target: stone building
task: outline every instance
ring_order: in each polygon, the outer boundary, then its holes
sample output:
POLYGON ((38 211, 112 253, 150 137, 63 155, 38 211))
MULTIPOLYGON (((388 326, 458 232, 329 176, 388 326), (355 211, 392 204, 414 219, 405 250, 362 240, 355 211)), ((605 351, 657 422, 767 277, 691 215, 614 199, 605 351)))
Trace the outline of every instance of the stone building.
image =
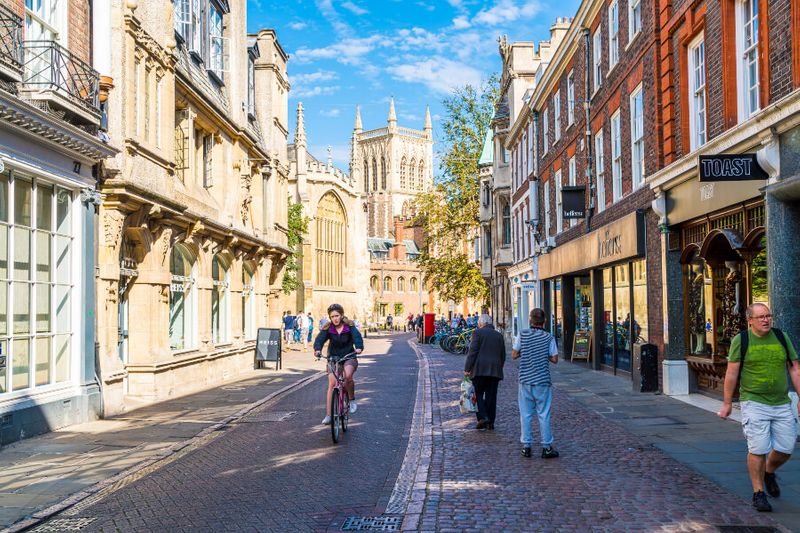
POLYGON ((367 281, 370 268, 367 250, 366 197, 360 186, 353 177, 334 167, 329 154, 327 162, 322 162, 308 153, 303 106, 299 103, 297 109, 297 120, 294 144, 289 147, 290 169, 289 183, 292 201, 303 204, 303 214, 310 219, 309 231, 303 244, 300 268, 298 274, 303 286, 284 300, 284 307, 296 314, 301 311, 311 312, 316 321, 326 315, 328 306, 333 303, 340 303, 349 317, 364 320, 371 311, 367 281))
POLYGON ((109 89, 113 84, 109 62, 102 57, 107 35, 107 12, 99 5, 91 25, 88 2, 31 3, 18 0, 0 2, 0 417, 0 445, 60 427, 97 418, 102 403, 95 362, 94 241, 97 222, 97 180, 104 175, 102 160, 116 153, 102 127, 109 89))
POLYGON ((280 311, 274 303, 279 289, 279 274, 286 257, 286 201, 288 192, 287 121, 287 57, 271 29, 248 35, 246 1, 176 0, 172 3, 112 1, 107 49, 112 54, 111 71, 116 87, 109 96, 108 131, 122 152, 106 161, 107 175, 100 185, 103 196, 98 248, 97 309, 98 358, 106 415, 217 383, 252 367, 256 328, 279 323, 280 311))

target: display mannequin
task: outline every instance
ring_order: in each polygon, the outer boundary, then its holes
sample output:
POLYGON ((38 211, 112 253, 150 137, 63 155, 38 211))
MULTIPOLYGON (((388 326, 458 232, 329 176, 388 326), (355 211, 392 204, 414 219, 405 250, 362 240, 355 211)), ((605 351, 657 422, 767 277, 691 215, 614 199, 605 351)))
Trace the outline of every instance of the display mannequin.
POLYGON ((700 355, 705 354, 706 340, 706 332, 704 307, 704 278, 701 266, 699 272, 691 279, 689 289, 689 327, 691 332, 695 338, 695 347, 693 353, 700 355))
POLYGON ((723 303, 723 317, 722 340, 729 341, 738 333, 746 328, 746 322, 743 314, 744 306, 742 300, 742 282, 743 280, 740 268, 741 263, 734 261, 726 261, 725 266, 730 270, 725 279, 723 303))

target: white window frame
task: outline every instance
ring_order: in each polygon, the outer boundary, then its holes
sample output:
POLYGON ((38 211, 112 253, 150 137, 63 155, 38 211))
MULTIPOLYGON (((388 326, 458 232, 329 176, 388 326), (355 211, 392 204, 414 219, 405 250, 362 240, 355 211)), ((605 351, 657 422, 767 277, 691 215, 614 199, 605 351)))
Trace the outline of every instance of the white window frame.
POLYGON ((630 109, 630 129, 631 151, 632 189, 635 190, 639 188, 644 184, 645 178, 645 157, 644 134, 644 119, 643 96, 642 85, 640 84, 631 94, 629 99, 630 109))
POLYGON ((221 258, 215 256, 212 260, 216 259, 219 270, 223 271, 222 279, 214 280, 212 275, 212 285, 211 290, 219 293, 218 307, 216 321, 216 325, 214 320, 213 299, 212 297, 211 317, 212 343, 216 345, 230 342, 230 282, 231 266, 221 258))
POLYGON ((560 90, 557 90, 553 97, 553 109, 554 107, 553 117, 554 143, 560 140, 561 134, 560 107, 560 90))
POLYGON ((605 208, 605 187, 604 164, 604 139, 603 130, 602 128, 594 135, 595 151, 595 179, 597 194, 597 199, 596 212, 602 212, 605 208))
POLYGON ((25 14, 25 23, 24 40, 50 40, 63 43, 67 42, 67 32, 68 24, 65 23, 67 16, 68 4, 68 0, 42 0, 41 9, 35 11, 29 8, 26 1, 24 10, 25 14), (33 26, 38 26, 40 32, 37 34, 33 33, 33 26))
POLYGON ((612 168, 612 197, 614 203, 622 198, 622 175, 621 132, 621 121, 620 110, 618 109, 612 115, 610 120, 611 124, 611 146, 612 168))
POLYGON ((641 0, 629 0, 628 5, 629 36, 628 42, 631 43, 642 30, 642 4, 641 0))
POLYGON ((189 48, 202 58, 204 57, 203 45, 204 37, 203 35, 206 24, 204 7, 206 6, 206 0, 192 0, 191 13, 191 38, 189 41, 189 48))
POLYGON ((567 80, 567 87, 568 109, 568 127, 572 125, 574 122, 575 93, 574 70, 571 70, 568 75, 567 80))
POLYGON ((218 77, 220 81, 224 80, 225 67, 225 59, 224 55, 225 49, 225 39, 223 36, 224 29, 223 14, 209 1, 208 10, 208 50, 207 54, 208 60, 208 70, 218 77))
POLYGON ((706 81, 704 35, 700 33, 689 45, 687 50, 688 58, 689 102, 690 128, 690 148, 692 152, 707 143, 706 92, 706 81))
POLYGON ((255 119, 256 114, 255 109, 255 62, 254 58, 248 56, 248 62, 247 95, 247 110, 248 118, 255 119))
POLYGON ((619 60, 619 16, 618 1, 616 0, 609 5, 608 9, 609 27, 608 25, 609 43, 609 73, 613 70, 619 60))
POLYGON ((563 211, 562 207, 563 203, 562 194, 562 174, 560 168, 554 175, 556 191, 556 221, 557 225, 556 232, 557 234, 563 232, 563 211))
POLYGON ((546 237, 550 235, 551 224, 550 219, 551 210, 550 195, 550 179, 544 182, 543 194, 544 196, 544 232, 546 237))
MULTIPOLYGON (((186 259, 191 263, 191 270, 189 276, 171 274, 170 305, 171 307, 172 293, 179 284, 182 288, 181 292, 186 295, 182 300, 183 312, 183 345, 172 349, 173 352, 180 352, 194 349, 197 345, 196 341, 197 337, 197 289, 196 279, 197 265, 197 259, 191 256, 187 251, 182 251, 173 249, 169 252, 183 254, 186 259)), ((170 308, 170 322, 172 313, 170 308)), ((172 344, 171 334, 170 337, 170 344, 172 344)))
POLYGON ((759 42, 758 0, 737 0, 736 7, 736 30, 738 93, 738 114, 740 122, 748 119, 760 109, 760 95, 759 42), (751 64, 755 70, 754 77, 749 70, 751 64), (745 38, 749 30, 751 35, 749 41, 745 38))
POLYGON ((184 42, 188 42, 191 37, 192 19, 192 9, 191 0, 174 0, 174 29, 177 35, 181 37, 184 42))
POLYGON ((543 153, 546 154, 549 148, 549 112, 548 114, 549 109, 545 108, 543 112, 543 153))
POLYGON ((596 93, 602 85, 603 74, 602 65, 602 35, 601 26, 598 26, 593 36, 593 77, 594 85, 592 94, 596 93))
POLYGON ((213 160, 214 138, 214 134, 205 134, 203 131, 202 136, 202 170, 203 188, 210 188, 213 184, 213 160))

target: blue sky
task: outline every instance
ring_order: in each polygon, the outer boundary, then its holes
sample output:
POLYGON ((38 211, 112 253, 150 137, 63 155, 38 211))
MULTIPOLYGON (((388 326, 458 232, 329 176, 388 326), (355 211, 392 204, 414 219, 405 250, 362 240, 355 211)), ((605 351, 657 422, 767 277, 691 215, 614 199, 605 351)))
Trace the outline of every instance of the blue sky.
POLYGON ((394 96, 399 126, 422 129, 426 104, 430 105, 434 123, 434 138, 439 137, 442 101, 454 87, 469 83, 476 84, 501 68, 496 38, 505 33, 510 41, 537 41, 549 38, 549 27, 558 16, 574 16, 579 0, 563 0, 553 3, 542 0, 298 0, 292 1, 248 0, 248 29, 252 32, 265 27, 274 28, 283 47, 289 55, 291 140, 293 136, 297 101, 302 101, 305 109, 306 130, 312 153, 323 160, 326 156, 326 147, 330 144, 335 165, 348 172, 349 150, 356 105, 360 105, 364 130, 386 126, 390 96, 394 96))

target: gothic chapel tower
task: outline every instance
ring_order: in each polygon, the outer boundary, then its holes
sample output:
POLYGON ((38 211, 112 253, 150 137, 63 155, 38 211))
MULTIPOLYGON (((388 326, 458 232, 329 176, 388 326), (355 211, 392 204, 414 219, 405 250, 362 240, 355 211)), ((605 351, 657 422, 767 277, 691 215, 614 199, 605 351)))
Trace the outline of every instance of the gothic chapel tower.
POLYGON ((411 216, 411 204, 416 195, 432 187, 433 146, 432 127, 430 112, 427 108, 423 131, 398 126, 393 98, 391 98, 387 127, 363 131, 360 112, 357 108, 353 134, 350 169, 357 186, 366 194, 368 209, 367 216, 368 224, 367 233, 369 237, 392 238, 393 228, 393 216, 400 216, 405 219, 411 216))

